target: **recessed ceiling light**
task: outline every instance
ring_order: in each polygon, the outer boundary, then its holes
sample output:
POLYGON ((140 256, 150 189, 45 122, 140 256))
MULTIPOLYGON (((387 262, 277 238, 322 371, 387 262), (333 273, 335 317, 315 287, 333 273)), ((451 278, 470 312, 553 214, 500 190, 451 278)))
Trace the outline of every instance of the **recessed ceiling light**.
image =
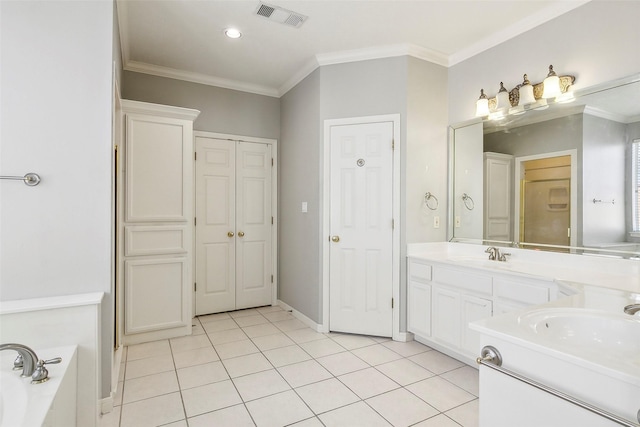
POLYGON ((228 37, 234 39, 240 38, 242 35, 242 34, 238 29, 232 28, 228 28, 224 30, 224 34, 228 37))

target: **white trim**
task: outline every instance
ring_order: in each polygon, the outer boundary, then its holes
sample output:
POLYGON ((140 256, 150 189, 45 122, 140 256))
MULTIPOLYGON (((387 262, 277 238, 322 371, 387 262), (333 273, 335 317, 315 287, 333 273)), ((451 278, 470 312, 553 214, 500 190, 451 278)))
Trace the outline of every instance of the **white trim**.
POLYGON ((317 58, 313 56, 313 58, 305 63, 301 69, 299 70, 284 83, 278 90, 280 97, 285 94, 308 76, 318 68, 319 64, 317 58))
POLYGON ((358 49, 320 54, 316 55, 317 62, 321 66, 346 63, 353 62, 402 56, 412 56, 447 67, 449 63, 447 55, 415 45, 409 44, 399 44, 395 45, 387 45, 358 49))
POLYGON ((193 121, 197 118, 200 113, 199 110, 173 106, 129 100, 122 99, 120 103, 124 113, 129 114, 139 114, 148 116, 151 115, 170 118, 193 121))
POLYGON ((97 305, 101 304, 104 296, 104 292, 94 292, 92 293, 78 294, 28 299, 3 301, 0 305, 0 315, 40 311, 45 310, 61 309, 66 308, 80 306, 97 305))
POLYGON ((321 332, 329 332, 329 252, 330 248, 329 241, 323 237, 330 235, 330 189, 329 180, 331 175, 330 170, 330 128, 334 126, 386 122, 393 122, 393 135, 395 146, 393 156, 393 217, 395 221, 395 226, 393 230, 392 291, 392 296, 397 303, 392 312, 392 339, 399 341, 406 337, 401 336, 400 329, 400 307, 402 303, 400 299, 400 267, 401 263, 400 238, 400 231, 402 227, 400 212, 400 184, 401 178, 400 169, 402 148, 401 150, 400 114, 385 115, 325 120, 323 141, 321 156, 322 165, 319 179, 323 186, 322 220, 322 322, 319 326, 321 332))
MULTIPOLYGON (((271 190, 272 198, 272 213, 273 217, 272 236, 272 272, 273 276, 272 289, 272 305, 278 304, 277 294, 278 286, 278 193, 278 140, 276 139, 246 136, 230 134, 194 130, 193 135, 193 149, 195 153, 195 145, 196 137, 214 138, 218 139, 258 143, 269 144, 272 148, 271 152, 273 160, 272 174, 271 178, 272 186, 271 190)), ((193 298, 192 300, 193 312, 195 315, 195 291, 193 291, 193 298)), ((192 267, 195 275, 196 269, 196 257, 194 256, 192 267)), ((195 229, 194 227, 193 245, 194 255, 195 253, 195 229)), ((193 200, 193 208, 195 213, 195 191, 194 189, 193 200)), ((194 168, 194 183, 195 181, 195 166, 194 168)))
POLYGON ((625 115, 603 110, 588 105, 584 107, 584 114, 586 114, 597 117, 613 121, 624 124, 628 124, 633 123, 640 121, 640 115, 630 116, 625 115))
POLYGON ((323 329, 323 325, 318 324, 308 317, 287 304, 281 300, 277 300, 276 304, 285 310, 291 312, 293 316, 315 331, 321 333, 328 332, 323 329))
POLYGON ((577 196, 578 193, 577 188, 577 162, 578 158, 576 149, 572 149, 555 152, 551 152, 519 157, 515 157, 514 162, 515 167, 514 186, 515 193, 514 198, 515 203, 514 224, 514 241, 519 240, 520 218, 520 179, 522 172, 522 163, 530 160, 534 160, 552 157, 567 156, 571 156, 570 187, 570 225, 571 233, 569 246, 573 247, 577 246, 577 218, 577 205, 578 207, 577 196))

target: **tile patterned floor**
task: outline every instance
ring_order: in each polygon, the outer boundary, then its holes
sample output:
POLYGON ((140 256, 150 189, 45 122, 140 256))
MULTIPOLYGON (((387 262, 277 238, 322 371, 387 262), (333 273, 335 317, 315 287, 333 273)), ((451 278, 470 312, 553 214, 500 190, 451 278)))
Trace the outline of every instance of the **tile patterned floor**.
POLYGON ((417 342, 401 343, 375 337, 333 333, 325 334, 317 333, 279 307, 265 307, 198 317, 194 321, 193 335, 125 347, 114 410, 101 418, 99 427, 136 427, 153 426, 188 427, 240 427, 244 426, 273 427, 292 425, 300 427, 367 426, 473 427, 478 425, 478 371, 462 363, 417 342))

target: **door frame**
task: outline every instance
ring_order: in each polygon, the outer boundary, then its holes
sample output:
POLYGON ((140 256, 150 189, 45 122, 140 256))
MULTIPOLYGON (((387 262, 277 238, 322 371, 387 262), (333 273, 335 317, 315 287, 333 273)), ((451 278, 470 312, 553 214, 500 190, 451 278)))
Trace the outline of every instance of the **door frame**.
POLYGON ((521 176, 523 172, 523 163, 527 161, 548 158, 564 156, 570 156, 571 160, 570 175, 571 182, 570 185, 570 225, 571 233, 569 247, 577 247, 577 241, 578 196, 577 181, 577 149, 572 149, 554 152, 549 152, 526 156, 514 157, 514 202, 515 206, 514 215, 513 239, 517 242, 520 229, 520 220, 521 176))
POLYGON ((331 126, 366 124, 384 122, 392 122, 394 146, 393 155, 393 163, 392 212, 394 223, 392 234, 392 297, 394 301, 394 306, 392 310, 392 340, 404 340, 400 332, 400 238, 401 220, 400 213, 400 169, 401 151, 400 114, 389 114, 381 115, 324 120, 324 131, 321 155, 322 163, 319 180, 323 188, 322 211, 323 218, 322 223, 322 322, 318 328, 320 332, 329 332, 330 303, 329 290, 330 244, 329 238, 330 234, 330 185, 331 171, 330 167, 331 151, 331 126))
MULTIPOLYGON (((261 143, 271 145, 271 152, 273 160, 273 166, 271 170, 271 196, 273 223, 271 231, 272 245, 272 270, 273 278, 271 294, 271 305, 277 305, 278 275, 278 251, 278 215, 277 193, 278 185, 277 179, 278 175, 277 139, 254 137, 194 130, 193 145, 193 151, 195 152, 196 137, 203 137, 220 139, 234 141, 261 143)), ((194 226, 193 245, 193 252, 194 254, 192 267, 193 271, 193 277, 196 278, 196 235, 195 237, 196 229, 194 226)), ((196 193, 195 189, 196 181, 196 169, 194 165, 194 190, 192 195, 193 199, 193 210, 195 213, 196 205, 196 193)), ((195 316, 195 310, 196 299, 195 291, 193 289, 192 308, 195 316)))

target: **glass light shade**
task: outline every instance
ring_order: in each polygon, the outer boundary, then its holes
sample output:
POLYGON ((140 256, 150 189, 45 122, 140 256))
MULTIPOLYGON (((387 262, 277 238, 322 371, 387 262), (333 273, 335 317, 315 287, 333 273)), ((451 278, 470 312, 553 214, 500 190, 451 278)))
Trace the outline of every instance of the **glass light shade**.
POLYGON ((489 104, 488 99, 484 93, 483 89, 481 89, 481 94, 479 98, 476 103, 476 116, 478 117, 485 116, 489 115, 489 104))
POLYGON ((534 95, 533 86, 525 79, 525 84, 519 88, 519 101, 517 105, 522 106, 536 102, 534 95))
POLYGON ((553 98, 561 95, 560 82, 559 78, 554 71, 552 64, 549 67, 549 72, 543 83, 543 91, 542 98, 553 98))
POLYGON ((511 107, 511 104, 509 98, 509 94, 505 88, 504 87, 503 83, 501 81, 500 85, 500 89, 496 97, 496 109, 499 110, 505 109, 511 107))

